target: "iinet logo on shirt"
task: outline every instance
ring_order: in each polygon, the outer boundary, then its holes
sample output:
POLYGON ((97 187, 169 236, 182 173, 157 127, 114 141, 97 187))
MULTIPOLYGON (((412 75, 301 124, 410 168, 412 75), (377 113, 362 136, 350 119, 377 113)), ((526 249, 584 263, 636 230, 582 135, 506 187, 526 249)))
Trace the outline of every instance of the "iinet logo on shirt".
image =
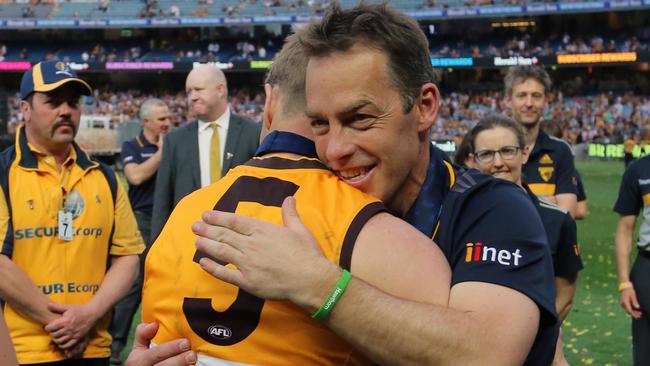
POLYGON ((513 253, 505 249, 499 250, 493 247, 489 247, 480 242, 474 243, 466 243, 466 253, 465 262, 497 262, 502 265, 507 266, 519 266, 520 260, 522 256, 520 253, 520 249, 516 249, 513 253))

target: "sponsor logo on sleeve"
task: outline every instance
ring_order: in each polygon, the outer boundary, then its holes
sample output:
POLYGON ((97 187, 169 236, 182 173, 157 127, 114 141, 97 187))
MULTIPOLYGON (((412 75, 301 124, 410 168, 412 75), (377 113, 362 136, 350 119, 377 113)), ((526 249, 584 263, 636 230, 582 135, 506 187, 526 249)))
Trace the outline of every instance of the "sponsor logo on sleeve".
POLYGON ((471 242, 466 244, 466 251, 465 262, 469 263, 472 262, 489 262, 498 263, 504 266, 519 266, 521 262, 522 256, 519 248, 512 252, 508 250, 490 247, 480 242, 471 242))

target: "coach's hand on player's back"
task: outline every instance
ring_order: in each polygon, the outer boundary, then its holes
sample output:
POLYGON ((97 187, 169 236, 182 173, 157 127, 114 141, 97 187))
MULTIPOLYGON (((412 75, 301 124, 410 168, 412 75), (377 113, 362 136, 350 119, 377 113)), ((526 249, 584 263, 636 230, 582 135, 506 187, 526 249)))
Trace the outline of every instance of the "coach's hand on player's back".
POLYGON ((150 349, 150 343, 158 331, 158 323, 142 323, 137 326, 134 338, 133 348, 126 361, 125 366, 186 366, 195 365, 197 361, 197 354, 190 349, 190 345, 188 339, 178 339, 163 343, 150 349))
MULTIPOLYGON (((194 233, 199 236, 196 242, 197 249, 222 262, 234 264, 236 268, 220 264, 206 257, 200 260, 201 267, 213 276, 237 286, 259 297, 277 300, 290 300, 298 305, 308 302, 303 298, 314 292, 314 284, 319 285, 326 271, 338 272, 338 267, 324 257, 311 233, 301 221, 296 210, 294 197, 287 197, 282 206, 283 226, 226 212, 212 211, 204 213, 202 222, 195 222, 192 227, 194 233)), ((330 288, 329 281, 324 287, 330 288)))

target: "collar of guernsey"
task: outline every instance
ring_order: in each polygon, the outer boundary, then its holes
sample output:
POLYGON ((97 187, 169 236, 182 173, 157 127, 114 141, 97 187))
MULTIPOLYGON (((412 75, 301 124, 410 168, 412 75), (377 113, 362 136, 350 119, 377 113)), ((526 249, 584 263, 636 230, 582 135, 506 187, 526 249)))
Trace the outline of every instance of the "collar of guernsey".
POLYGON ((426 178, 420 192, 413 205, 403 218, 406 221, 430 238, 432 237, 439 219, 445 197, 449 191, 448 176, 448 170, 444 164, 444 158, 441 154, 445 153, 430 144, 430 160, 426 178))
POLYGON ((315 145, 313 141, 297 134, 284 131, 272 131, 264 139, 257 150, 255 156, 258 157, 271 153, 279 153, 283 152, 288 153, 292 153, 311 158, 317 158, 317 155, 315 145))

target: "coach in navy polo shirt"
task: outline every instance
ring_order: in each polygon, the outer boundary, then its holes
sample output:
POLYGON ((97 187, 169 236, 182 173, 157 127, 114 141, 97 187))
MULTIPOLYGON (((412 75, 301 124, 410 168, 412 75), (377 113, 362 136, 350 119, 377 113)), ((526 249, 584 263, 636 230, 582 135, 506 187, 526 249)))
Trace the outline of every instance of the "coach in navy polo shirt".
MULTIPOLYGON (((300 40, 310 58, 306 76, 307 114, 310 120, 318 155, 343 181, 380 199, 392 210, 434 239, 445 255, 452 270, 449 308, 406 301, 386 294, 354 277, 355 262, 351 263, 352 280, 342 281, 341 269, 322 257, 288 203, 283 206, 284 227, 223 212, 205 214, 205 223, 195 223, 194 230, 201 238, 201 246, 212 257, 235 265, 224 267, 204 256, 200 262, 204 269, 215 276, 257 296, 273 299, 286 299, 315 314, 322 309, 333 310, 323 322, 375 362, 384 365, 426 364, 549 365, 553 358, 557 336, 552 263, 542 223, 526 193, 511 183, 489 177, 474 170, 455 169, 430 145, 429 132, 437 116, 439 95, 425 37, 416 22, 386 5, 362 4, 348 10, 333 5, 320 22, 311 24, 299 33, 300 40)), ((296 143, 276 144, 261 144, 264 151, 295 151, 296 143)), ((386 266, 410 266, 406 263, 389 262, 386 266)), ((396 241, 394 251, 400 250, 400 243, 396 241)))
MULTIPOLYGON (((143 125, 141 133, 133 139, 122 144, 121 160, 129 187, 129 199, 135 215, 139 229, 146 245, 150 245, 151 222, 156 175, 161 162, 162 148, 165 135, 170 127, 171 117, 167 105, 161 100, 152 98, 145 101, 140 107, 140 119, 143 125)), ((140 303, 142 284, 142 271, 138 277, 126 297, 117 304, 109 331, 113 337, 111 363, 117 364, 121 363, 120 354, 126 344, 131 325, 132 319, 140 303)))

